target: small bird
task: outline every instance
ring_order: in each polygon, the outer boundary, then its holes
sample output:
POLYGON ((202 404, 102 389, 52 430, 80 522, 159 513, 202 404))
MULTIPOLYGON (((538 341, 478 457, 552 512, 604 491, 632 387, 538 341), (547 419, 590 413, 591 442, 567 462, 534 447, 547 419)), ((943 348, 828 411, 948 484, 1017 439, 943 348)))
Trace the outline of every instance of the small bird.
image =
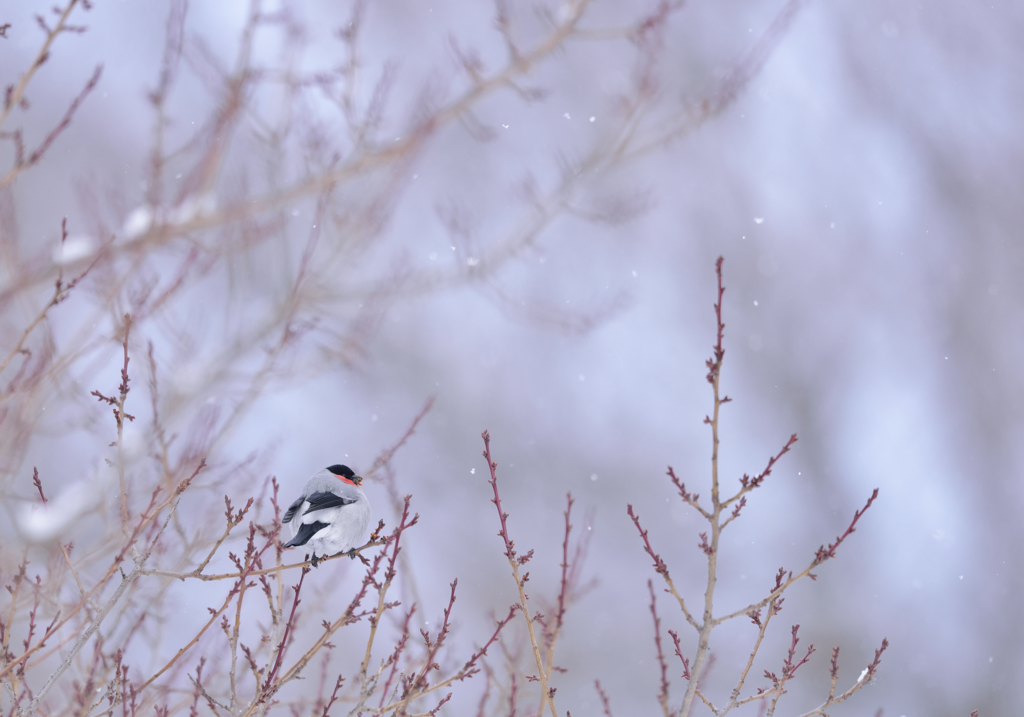
POLYGON ((283 547, 307 546, 312 554, 312 563, 314 567, 325 557, 347 551, 350 557, 355 557, 354 548, 358 545, 366 531, 370 520, 370 504, 360 486, 363 479, 347 466, 336 464, 315 473, 303 488, 302 495, 290 505, 283 518, 283 523, 290 525, 293 537, 283 547))

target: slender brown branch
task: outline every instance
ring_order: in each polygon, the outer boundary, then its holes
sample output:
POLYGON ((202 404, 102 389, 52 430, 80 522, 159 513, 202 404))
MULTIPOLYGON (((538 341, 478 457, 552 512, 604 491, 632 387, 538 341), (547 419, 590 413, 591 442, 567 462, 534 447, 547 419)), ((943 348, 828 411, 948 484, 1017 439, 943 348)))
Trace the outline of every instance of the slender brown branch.
MULTIPOLYGON (((25 341, 34 330, 47 316, 51 309, 67 299, 71 291, 81 280, 85 278, 96 265, 99 260, 98 255, 80 274, 68 282, 64 281, 63 269, 59 269, 57 278, 54 282, 54 291, 50 299, 40 310, 31 322, 23 331, 12 349, 0 364, 0 374, 4 371, 15 356, 22 352, 25 341)), ((61 242, 62 248, 68 237, 67 220, 65 216, 61 223, 61 242)))
POLYGON ((21 104, 26 90, 36 71, 49 58, 51 45, 61 33, 67 30, 67 19, 80 0, 69 0, 68 4, 61 10, 56 24, 52 29, 46 28, 47 36, 35 58, 27 70, 10 92, 3 106, 0 110, 0 127, 4 124, 14 108, 21 104))
MULTIPOLYGON (((770 457, 764 470, 755 476, 743 475, 738 492, 724 501, 719 495, 719 431, 721 407, 732 399, 721 393, 721 371, 725 354, 724 341, 723 300, 725 289, 722 276, 723 259, 719 257, 715 264, 717 279, 717 299, 714 305, 716 328, 716 337, 711 356, 707 361, 707 380, 712 387, 714 409, 703 421, 711 427, 711 506, 708 510, 699 505, 697 494, 691 492, 670 467, 668 474, 684 502, 696 509, 709 524, 710 530, 701 532, 698 546, 707 557, 707 579, 702 620, 698 624, 679 600, 683 613, 698 633, 697 649, 692 661, 683 655, 678 635, 670 630, 677 655, 682 661, 688 686, 677 715, 689 717, 694 699, 701 700, 715 715, 723 715, 735 708, 760 700, 769 717, 773 715, 788 682, 802 665, 806 664, 815 648, 811 644, 801 656, 797 655, 799 625, 793 625, 790 647, 779 675, 765 671, 773 686, 746 697, 741 696, 743 689, 766 634, 768 624, 781 608, 785 590, 804 577, 816 578, 812 569, 835 556, 839 547, 856 529, 857 523, 879 495, 876 488, 862 509, 856 511, 847 529, 831 543, 818 549, 809 565, 796 575, 781 568, 776 575, 774 584, 764 599, 723 616, 714 617, 713 608, 721 530, 738 517, 746 502, 745 494, 762 485, 782 456, 789 452, 798 438, 794 433, 778 452, 770 457), (742 615, 747 615, 758 628, 757 636, 726 704, 719 707, 703 692, 701 686, 712 660, 709 651, 710 632, 721 623, 742 615), (732 504, 731 512, 725 511, 732 504)), ((663 577, 672 593, 676 595, 666 563, 654 549, 648 534, 630 505, 626 512, 634 522, 655 571, 663 577)), ((661 687, 659 700, 666 714, 668 686, 653 585, 649 580, 648 585, 651 596, 651 612, 655 622, 657 655, 661 671, 661 687)), ((840 700, 834 695, 838 672, 838 647, 833 653, 830 690, 824 704, 808 715, 824 714, 823 710, 840 700)), ((883 647, 876 652, 875 660, 861 676, 873 675, 887 642, 883 641, 883 647)))
POLYGON ((458 681, 462 681, 474 675, 481 670, 478 666, 481 659, 487 654, 487 650, 496 642, 505 626, 512 620, 519 609, 519 605, 513 605, 504 619, 496 621, 496 627, 490 637, 480 649, 476 651, 464 665, 454 674, 402 699, 389 703, 375 712, 379 714, 394 712, 401 714, 412 701, 425 695, 446 687, 458 681))
POLYGON ((268 673, 262 689, 264 692, 268 692, 276 677, 281 667, 287 647, 295 627, 296 613, 298 606, 301 602, 300 597, 301 589, 306 576, 312 568, 303 568, 300 573, 300 578, 298 584, 293 586, 294 596, 289 616, 285 626, 285 634, 275 650, 276 655, 272 669, 268 673))
POLYGON ((411 496, 407 495, 404 499, 404 505, 399 524, 399 529, 396 529, 393 542, 389 544, 391 555, 385 573, 385 580, 378 590, 378 604, 374 614, 370 619, 371 630, 368 639, 363 661, 360 667, 360 678, 364 691, 366 687, 366 675, 370 660, 374 640, 382 615, 386 608, 385 598, 388 591, 396 574, 396 562, 399 556, 401 548, 400 543, 400 538, 409 519, 409 511, 411 496))
POLYGON ((741 488, 733 497, 728 499, 722 503, 723 507, 727 507, 734 502, 742 498, 744 494, 762 485, 764 480, 771 474, 771 471, 777 461, 784 455, 789 452, 791 448, 798 440, 797 434, 792 434, 788 441, 778 453, 770 458, 766 467, 761 473, 752 478, 745 474, 740 480, 741 488))
POLYGON ((778 12, 769 26, 723 79, 703 93, 680 112, 675 113, 660 125, 647 132, 647 136, 633 143, 625 157, 633 159, 661 148, 719 115, 734 102, 741 93, 759 73, 807 0, 789 0, 778 12))
MULTIPOLYGON (((15 164, 4 177, 0 178, 0 190, 10 185, 19 174, 33 165, 37 164, 56 139, 67 129, 79 107, 98 84, 102 74, 103 68, 102 64, 96 67, 93 74, 81 91, 72 101, 61 120, 57 124, 47 135, 40 144, 27 158, 19 157, 15 164)), ((0 117, 0 125, 2 125, 4 117, 0 117)))
POLYGON ((854 526, 878 495, 878 489, 876 488, 863 508, 855 512, 854 517, 846 531, 833 543, 826 548, 822 546, 816 552, 814 557, 805 569, 795 574, 790 573, 787 580, 779 582, 775 588, 762 600, 728 614, 715 618, 714 622, 716 625, 738 617, 752 613, 763 608, 773 600, 779 598, 791 585, 806 577, 816 579, 816 575, 811 571, 823 562, 834 557, 837 549, 841 542, 855 530, 854 526))
MULTIPOLYGON (((74 607, 64 612, 64 616, 53 628, 54 633, 63 629, 78 615, 81 610, 90 605, 93 598, 107 588, 108 582, 121 568, 123 557, 131 543, 129 540, 104 574, 89 591, 85 593, 74 607)), ((161 532, 166 526, 176 510, 178 498, 191 484, 194 479, 205 466, 202 460, 193 473, 179 483, 175 491, 161 504, 142 514, 130 540, 134 540, 164 509, 173 504, 174 508, 165 519, 161 532)), ((151 555, 156 544, 153 540, 149 549, 136 559, 136 564, 131 574, 126 576, 122 571, 122 581, 115 595, 118 599, 123 593, 122 587, 130 576, 138 577, 144 574, 143 566, 151 555)), ((1 680, 43 647, 49 635, 45 635, 42 640, 26 650, 24 654, 0 670, 1 680)), ((109 611, 117 601, 112 597, 102 606, 92 606, 93 612, 109 611)), ((83 637, 83 633, 78 632, 72 649, 76 655, 88 637, 83 637)), ((102 621, 102 616, 97 615, 86 630, 91 635, 102 621)), ((65 671, 74 657, 69 655, 61 665, 60 672, 65 671)), ((16 605, 12 600, 12 611, 16 605)))
POLYGON ((813 710, 804 713, 799 717, 815 717, 819 715, 825 715, 825 710, 848 699, 855 693, 872 682, 872 680, 878 669, 882 655, 889 646, 887 639, 883 639, 880 648, 876 649, 874 659, 862 672, 853 686, 838 696, 833 696, 838 670, 838 648, 834 649, 831 669, 832 677, 830 692, 826 701, 813 710))
POLYGON ((397 442, 380 453, 374 461, 370 469, 361 474, 365 477, 369 477, 388 464, 400 448, 402 448, 415 431, 419 423, 433 407, 435 400, 435 396, 430 396, 426 401, 420 411, 413 419, 405 433, 401 436, 397 442))
POLYGON ((669 684, 667 676, 667 666, 663 653, 661 641, 660 620, 657 613, 656 604, 656 599, 653 586, 653 582, 649 579, 647 583, 650 596, 650 609, 654 624, 654 637, 656 649, 656 655, 660 670, 660 686, 658 694, 658 701, 664 716, 669 717, 669 684))
POLYGON ((723 710, 727 711, 735 707, 757 699, 762 699, 766 696, 765 692, 745 700, 741 700, 740 695, 750 670, 757 655, 767 630, 768 625, 772 617, 777 613, 775 601, 769 603, 765 617, 762 621, 759 613, 750 616, 752 620, 759 628, 757 636, 746 663, 738 678, 735 686, 730 695, 729 702, 723 710))
POLYGON ((645 550, 654 561, 655 571, 661 574, 667 585, 670 593, 675 597, 688 623, 699 631, 701 627, 693 617, 687 607, 684 599, 678 592, 671 578, 666 564, 659 554, 654 552, 648 537, 648 531, 642 528, 639 521, 639 515, 634 513, 632 505, 627 505, 627 513, 634 523, 644 543, 645 550))
POLYGON ((552 717, 558 717, 554 702, 553 691, 549 688, 548 673, 544 666, 534 627, 535 618, 531 617, 528 605, 528 597, 525 591, 525 583, 528 578, 528 573, 520 578, 519 567, 529 561, 533 554, 532 550, 521 556, 517 556, 507 526, 508 513, 503 512, 497 484, 496 463, 491 457, 489 432, 485 430, 482 434, 485 448, 483 454, 488 464, 490 476, 489 483, 493 490, 494 497, 491 502, 495 504, 498 513, 501 529, 498 534, 504 541, 505 551, 520 597, 519 607, 525 619, 534 659, 537 667, 541 691, 539 712, 543 713, 545 705, 550 711, 552 717))
MULTIPOLYGON (((30 717, 39 707, 42 701, 63 674, 70 666, 85 644, 97 630, 102 622, 141 573, 155 546, 158 535, 146 552, 135 559, 135 567, 127 576, 122 572, 122 579, 114 593, 98 610, 86 629, 80 635, 57 669, 50 676, 31 702, 18 717, 30 717)), ((128 544, 122 550, 122 555, 133 544, 143 525, 153 520, 164 507, 170 506, 171 508, 161 528, 161 533, 167 525, 177 507, 181 493, 191 484, 192 480, 202 467, 202 463, 193 475, 179 484, 178 489, 158 508, 151 512, 143 513, 140 517, 139 524, 133 533, 128 544)), ((21 660, 26 659, 29 653, 27 649, 21 660)), ((38 642, 35 649, 41 648, 42 644, 38 642)), ((114 564, 121 563, 119 557, 114 564)))
POLYGON ((607 717, 613 717, 610 706, 610 703, 607 695, 601 686, 600 681, 595 679, 595 687, 601 700, 603 713, 607 717))
POLYGON ((565 614, 568 601, 573 597, 571 593, 575 587, 575 579, 578 574, 577 567, 570 563, 569 554, 569 542, 572 529, 571 518, 572 508, 574 501, 570 492, 567 496, 567 507, 563 514, 565 521, 565 527, 562 548, 563 559, 560 565, 561 575, 555 613, 554 626, 543 625, 544 640, 546 645, 546 653, 544 661, 549 683, 554 667, 554 651, 563 627, 565 614))
MULTIPOLYGON (((184 581, 188 579, 195 579, 203 581, 215 581, 237 579, 242 576, 242 572, 215 574, 199 574, 198 569, 187 572, 178 572, 150 569, 144 570, 140 574, 172 578, 184 581)), ((312 560, 306 560, 298 562, 243 573, 250 577, 257 577, 263 575, 277 574, 283 571, 312 566, 312 560)), ((368 549, 386 544, 387 540, 371 540, 363 545, 353 549, 354 553, 358 554, 368 549)), ((318 564, 322 564, 328 561, 349 557, 348 552, 317 559, 318 564)))

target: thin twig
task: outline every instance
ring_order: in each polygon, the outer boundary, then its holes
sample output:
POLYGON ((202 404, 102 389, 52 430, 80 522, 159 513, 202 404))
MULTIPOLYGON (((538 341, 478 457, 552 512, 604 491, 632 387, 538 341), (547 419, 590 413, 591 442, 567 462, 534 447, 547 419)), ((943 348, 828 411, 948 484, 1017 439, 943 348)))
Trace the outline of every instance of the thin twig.
POLYGON ((529 561, 533 554, 532 550, 521 556, 517 556, 507 528, 508 514, 502 511, 500 495, 498 491, 496 470, 497 464, 491 457, 489 432, 485 430, 482 434, 485 448, 483 454, 488 464, 490 475, 489 481, 495 497, 491 500, 497 508, 501 529, 498 534, 504 541, 505 551, 520 597, 519 607, 526 621, 528 633, 541 684, 540 711, 542 714, 545 706, 550 710, 552 717, 558 717, 554 702, 553 691, 549 688, 548 673, 543 663, 534 628, 534 620, 531 616, 528 605, 528 598, 525 592, 525 584, 529 574, 520 578, 519 567, 529 561))
MULTIPOLYGON (((155 538, 149 549, 143 554, 136 558, 133 570, 128 574, 123 576, 121 581, 114 593, 100 608, 86 629, 78 638, 59 666, 49 677, 30 704, 20 713, 18 717, 31 717, 49 692, 63 674, 70 666, 83 647, 132 584, 141 574, 142 569, 156 545, 155 538)), ((139 525, 131 538, 133 542, 142 524, 151 521, 163 507, 170 506, 170 510, 161 528, 161 533, 169 522, 180 501, 180 495, 190 484, 203 465, 202 463, 193 475, 179 484, 178 490, 156 511, 151 514, 143 513, 140 517, 139 525)), ((22 660, 29 655, 27 651, 22 660)), ((121 550, 123 554, 128 546, 121 550)), ((42 645, 37 643, 37 649, 42 645)))

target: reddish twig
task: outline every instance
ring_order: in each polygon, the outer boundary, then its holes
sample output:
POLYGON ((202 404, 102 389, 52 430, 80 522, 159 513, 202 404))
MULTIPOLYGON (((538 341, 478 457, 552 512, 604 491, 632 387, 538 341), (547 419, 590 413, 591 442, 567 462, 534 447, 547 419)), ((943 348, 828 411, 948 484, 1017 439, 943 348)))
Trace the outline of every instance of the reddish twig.
POLYGON ((300 573, 300 580, 293 588, 294 594, 291 608, 283 636, 276 649, 276 657, 272 668, 268 673, 262 688, 265 698, 271 695, 270 689, 283 663, 285 653, 290 641, 295 625, 296 611, 301 602, 300 595, 305 576, 310 572, 311 568, 303 568, 300 573))
POLYGON ((689 664, 689 660, 682 653, 678 635, 675 631, 669 629, 668 634, 672 637, 675 649, 675 653, 680 659, 683 665, 684 671, 681 676, 688 681, 691 679, 691 676, 689 664))
POLYGON ((510 539, 506 522, 509 514, 502 511, 501 501, 497 486, 496 468, 497 464, 491 460, 490 447, 490 439, 489 432, 484 431, 482 435, 485 446, 485 450, 483 454, 488 463, 490 474, 489 483, 493 489, 494 497, 491 502, 495 504, 498 513, 501 529, 498 534, 503 540, 507 551, 503 554, 512 562, 516 560, 516 552, 514 548, 514 542, 510 539))
POLYGON ((603 711, 605 717, 613 717, 610 706, 610 703, 608 697, 602 687, 599 680, 595 680, 595 687, 601 700, 603 711))
POLYGON ((329 699, 324 706, 320 717, 328 717, 330 708, 331 708, 337 699, 338 693, 344 682, 344 677, 339 674, 333 691, 329 699))
POLYGON ((415 604, 406 613, 402 626, 400 637, 396 642, 394 650, 387 660, 386 666, 390 665, 391 669, 381 691, 381 696, 378 707, 382 709, 387 698, 390 692, 391 686, 398 671, 401 656, 405 649, 410 633, 410 620, 416 609, 415 604))
POLYGON ((533 550, 517 557, 513 542, 508 532, 507 523, 508 514, 503 511, 497 484, 496 463, 491 457, 489 432, 485 430, 482 434, 485 448, 483 453, 488 465, 490 476, 489 483, 493 490, 494 497, 492 501, 495 505, 498 513, 501 529, 498 534, 504 541, 505 551, 520 597, 519 608, 524 616, 541 686, 540 706, 538 713, 542 716, 545 705, 550 711, 552 717, 558 717, 554 702, 554 691, 550 689, 548 681, 549 669, 545 668, 536 636, 534 626, 535 617, 531 617, 528 605, 528 597, 525 591, 525 584, 529 576, 528 572, 521 578, 518 569, 532 558, 533 550))
MULTIPOLYGON (((398 525, 386 541, 385 548, 374 560, 375 567, 386 555, 390 547, 391 554, 384 572, 384 583, 377 585, 378 595, 378 605, 370 620, 371 630, 362 664, 360 670, 360 680, 365 686, 367 671, 371 655, 372 647, 382 614, 388 607, 385 601, 387 592, 396 574, 396 563, 401 550, 401 538, 405 530, 418 522, 418 513, 409 519, 411 495, 405 495, 403 509, 398 525)), ((368 573, 363 583, 363 593, 366 590, 371 573, 368 573)))
POLYGON ((33 485, 36 487, 39 494, 44 507, 47 503, 47 499, 43 491, 43 488, 39 476, 37 467, 33 467, 33 485))
MULTIPOLYGON (((722 320, 722 301, 725 289, 723 283, 722 266, 725 258, 720 256, 716 261, 715 265, 717 280, 717 300, 714 305, 716 318, 717 334, 716 342, 713 348, 713 357, 705 362, 709 371, 705 380, 714 385, 719 378, 725 351, 723 344, 725 324, 722 320)), ((724 398, 723 403, 730 399, 724 398)), ((708 418, 706 422, 711 422, 708 418)))
POLYGON ((567 577, 570 565, 568 557, 569 540, 572 527, 570 520, 572 507, 574 502, 571 493, 567 493, 567 507, 563 514, 565 519, 565 528, 562 548, 563 558, 561 565, 561 573, 560 588, 558 598, 554 632, 556 637, 563 624, 566 605, 566 595, 568 583, 567 577))
POLYGON ((662 648, 660 630, 660 620, 657 613, 656 606, 656 599, 652 582, 649 578, 647 582, 651 600, 650 605, 650 611, 652 615, 654 624, 654 635, 656 650, 656 654, 660 670, 660 687, 658 695, 658 701, 662 709, 663 714, 668 717, 669 713, 669 685, 667 677, 667 667, 662 648))
MULTIPOLYGON (((93 74, 81 91, 72 101, 61 120, 50 132, 42 142, 29 156, 22 168, 36 164, 57 138, 70 124, 75 113, 84 100, 96 87, 102 75, 104 65, 100 64, 95 69, 93 74)), ((0 180, 0 187, 4 186, 5 182, 0 180)))
MULTIPOLYGON (((442 625, 435 639, 431 640, 428 631, 421 629, 420 632, 427 650, 424 665, 414 680, 410 683, 411 689, 422 693, 429 685, 427 674, 432 670, 440 670, 440 666, 436 663, 435 659, 449 632, 451 612, 456 598, 457 577, 450 585, 450 599, 448 605, 443 612, 442 625)), ((410 695, 405 694, 403 700, 410 695)))
POLYGON ((476 666, 476 663, 487 654, 487 650, 497 641, 501 632, 504 628, 513 618, 518 609, 518 605, 512 605, 507 616, 501 620, 497 620, 495 629, 489 638, 480 649, 476 651, 464 665, 460 672, 464 676, 457 678, 461 680, 480 671, 476 666))
POLYGON ((813 644, 809 645, 803 658, 794 663, 793 659, 799 642, 798 632, 801 625, 797 624, 791 628, 792 639, 786 660, 784 661, 783 674, 787 679, 792 678, 800 667, 807 662, 815 650, 813 644))
POLYGON ((745 473, 740 479, 741 488, 734 496, 722 502, 722 507, 727 507, 735 502, 736 504, 729 518, 722 523, 723 528, 739 516, 741 510, 746 504, 745 494, 761 486, 766 478, 770 475, 775 463, 784 455, 789 452, 791 448, 798 440, 797 434, 793 433, 780 451, 769 459, 768 463, 764 470, 756 476, 752 478, 745 473))
POLYGON ((688 492, 684 484, 676 475, 672 466, 668 466, 667 473, 671 480, 678 490, 680 497, 689 505, 698 510, 705 519, 710 520, 712 515, 698 504, 699 494, 688 492))
POLYGON ((106 396, 96 389, 90 393, 100 401, 106 402, 111 405, 117 428, 117 437, 116 444, 118 455, 117 467, 119 480, 122 526, 126 525, 129 519, 127 503, 128 499, 124 471, 123 432, 124 419, 131 421, 136 420, 134 416, 125 412, 124 408, 127 396, 130 391, 128 368, 129 362, 128 345, 129 335, 132 323, 132 316, 126 313, 124 317, 123 364, 121 371, 121 382, 118 388, 119 394, 117 398, 106 396))
POLYGON ((633 521, 643 541, 645 550, 649 556, 653 559, 655 572, 659 573, 667 579, 669 578, 669 572, 666 564, 660 556, 660 554, 655 553, 649 539, 647 530, 642 529, 638 514, 634 513, 632 504, 627 505, 627 514, 633 521))
MULTIPOLYGON (((0 109, 0 126, 3 126, 12 111, 18 106, 27 107, 25 92, 35 73, 50 57, 50 48, 58 36, 65 32, 80 32, 83 28, 67 24, 68 17, 80 0, 69 0, 64 8, 54 8, 58 16, 57 23, 51 28, 40 16, 36 17, 47 36, 29 67, 16 84, 7 86, 3 105, 0 109)), ((0 180, 0 189, 7 187, 21 172, 38 161, 46 149, 69 124, 74 113, 85 97, 96 86, 102 66, 99 66, 85 88, 75 99, 59 124, 52 130, 39 148, 32 153, 32 161, 25 161, 24 150, 20 142, 20 131, 15 132, 17 148, 14 167, 0 180)), ((89 3, 82 1, 82 6, 88 9, 89 3)))
POLYGON ((510 677, 509 706, 509 713, 508 717, 516 717, 517 678, 515 673, 512 673, 510 677))
POLYGON ((825 701, 816 708, 799 716, 802 717, 815 717, 826 714, 825 710, 848 699, 859 690, 871 683, 874 676, 880 664, 881 656, 889 646, 888 639, 883 639, 879 648, 875 650, 874 658, 860 674, 854 685, 839 695, 835 695, 835 687, 838 676, 838 663, 839 647, 834 648, 830 665, 830 672, 831 680, 829 692, 825 701))
POLYGON ((870 508, 873 502, 878 497, 879 489, 875 488, 872 494, 867 501, 864 507, 856 512, 850 524, 846 530, 842 535, 838 536, 835 542, 828 545, 828 547, 822 546, 817 550, 812 564, 812 568, 831 558, 835 557, 835 553, 840 544, 851 534, 856 530, 855 526, 864 513, 870 508))
POLYGON ((369 470, 362 474, 365 478, 371 476, 377 471, 388 464, 400 448, 405 444, 415 431, 419 423, 432 408, 435 401, 435 397, 431 396, 426 401, 420 411, 413 419, 406 431, 397 442, 380 453, 375 460, 369 470))

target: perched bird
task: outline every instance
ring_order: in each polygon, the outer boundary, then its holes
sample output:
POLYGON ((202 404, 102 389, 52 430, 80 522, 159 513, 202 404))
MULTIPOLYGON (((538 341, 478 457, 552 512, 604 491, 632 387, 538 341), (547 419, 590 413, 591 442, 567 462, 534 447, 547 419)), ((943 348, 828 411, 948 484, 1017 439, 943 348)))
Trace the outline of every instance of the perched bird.
POLYGON ((348 466, 336 464, 315 473, 304 487, 301 496, 290 505, 283 518, 283 523, 290 525, 293 537, 283 547, 306 546, 312 554, 312 561, 314 568, 321 558, 347 551, 351 558, 355 556, 354 549, 360 542, 367 529, 370 519, 370 504, 360 486, 363 479, 352 471, 348 466))

